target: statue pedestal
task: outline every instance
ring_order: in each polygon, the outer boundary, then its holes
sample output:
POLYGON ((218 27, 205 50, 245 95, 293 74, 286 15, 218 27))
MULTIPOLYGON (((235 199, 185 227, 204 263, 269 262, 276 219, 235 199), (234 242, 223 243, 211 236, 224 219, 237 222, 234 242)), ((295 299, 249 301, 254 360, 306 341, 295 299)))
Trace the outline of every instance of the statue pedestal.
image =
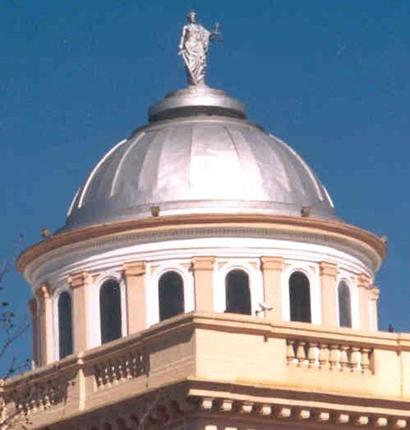
POLYGON ((243 104, 237 100, 227 95, 224 91, 208 87, 205 85, 198 85, 185 88, 166 95, 164 99, 156 103, 149 108, 148 115, 149 122, 178 117, 189 116, 196 114, 221 115, 244 119, 246 116, 245 108, 243 104))

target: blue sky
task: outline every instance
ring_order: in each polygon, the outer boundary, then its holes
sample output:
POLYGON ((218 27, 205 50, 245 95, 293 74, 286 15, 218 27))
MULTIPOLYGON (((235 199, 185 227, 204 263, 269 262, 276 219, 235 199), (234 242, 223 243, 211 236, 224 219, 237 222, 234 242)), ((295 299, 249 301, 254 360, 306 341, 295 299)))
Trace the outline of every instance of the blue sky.
MULTIPOLYGON (((389 254, 377 280, 382 292, 380 303, 380 327, 385 329, 390 321, 397 330, 410 331, 409 290, 410 232, 407 224, 410 217, 409 179, 410 125, 408 118, 410 95, 410 4, 407 0, 320 0, 196 1, 88 0, 84 2, 45 0, 3 0, 0 18, 0 136, 1 142, 0 197, 2 202, 0 256, 8 256, 19 233, 25 233, 24 246, 39 241, 42 226, 54 230, 64 223, 66 211, 75 191, 94 164, 112 145, 128 135, 137 126, 145 123, 147 107, 167 93, 185 85, 184 71, 176 54, 180 30, 188 10, 198 10, 200 22, 209 27, 220 21, 224 42, 211 46, 208 85, 224 89, 247 104, 249 117, 286 141, 306 159, 330 192, 340 217, 351 223, 389 237, 389 254)), ((17 274, 7 278, 7 295, 20 314, 26 312, 29 289, 17 274)), ((20 356, 30 355, 30 341, 27 335, 16 348, 20 356)))

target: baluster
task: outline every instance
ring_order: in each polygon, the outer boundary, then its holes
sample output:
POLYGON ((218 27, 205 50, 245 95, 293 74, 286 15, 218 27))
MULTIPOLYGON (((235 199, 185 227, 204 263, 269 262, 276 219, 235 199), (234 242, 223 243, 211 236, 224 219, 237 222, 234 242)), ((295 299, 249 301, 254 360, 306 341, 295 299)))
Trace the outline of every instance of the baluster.
POLYGON ((346 345, 341 345, 340 348, 340 371, 345 371, 347 370, 349 366, 349 362, 348 353, 349 347, 346 345))
POLYGON ((295 359, 295 351, 294 346, 295 342, 292 340, 287 340, 287 362, 289 365, 294 363, 295 359))
POLYGON ((360 348, 356 347, 352 347, 351 350, 349 366, 350 366, 352 372, 356 372, 360 371, 359 365, 360 367, 360 360, 359 362, 360 356, 360 348))
POLYGON ((56 402, 56 395, 55 391, 52 386, 50 386, 47 391, 48 392, 44 393, 43 397, 45 408, 47 407, 46 404, 49 403, 48 406, 49 406, 56 402))
POLYGON ((117 384, 120 382, 121 376, 121 359, 119 358, 114 358, 115 361, 112 362, 112 376, 113 384, 117 384))
POLYGON ((306 353, 305 348, 306 343, 302 341, 297 341, 296 354, 297 362, 298 366, 303 366, 305 362, 306 357, 306 353))
POLYGON ((112 385, 116 379, 115 372, 116 371, 115 364, 112 359, 109 362, 108 368, 108 372, 109 380, 110 385, 112 385))
POLYGON ((97 387, 99 388, 100 387, 103 385, 103 381, 102 374, 101 366, 97 365, 95 365, 94 368, 94 373, 97 387))
POLYGON ((132 377, 132 372, 131 368, 132 362, 132 358, 131 354, 128 353, 125 360, 125 375, 126 379, 131 379, 132 377))
POLYGON ((318 367, 318 343, 313 342, 309 342, 308 345, 308 352, 307 356, 309 365, 310 368, 314 367, 318 367))
POLYGON ((362 348, 361 351, 361 369, 363 373, 368 373, 371 371, 370 366, 370 356, 371 350, 367 348, 362 348))
POLYGON ((35 412, 37 408, 36 405, 37 401, 36 403, 36 399, 34 396, 33 398, 30 402, 29 400, 28 412, 33 411, 35 412))
POLYGON ((147 370, 148 363, 145 360, 145 359, 144 355, 138 352, 136 354, 136 361, 135 359, 136 367, 136 375, 134 376, 138 376, 146 372, 147 370))
POLYGON ((95 365, 94 368, 95 376, 97 387, 98 388, 99 388, 103 386, 103 370, 101 366, 101 365, 95 365))
POLYGON ((119 361, 117 366, 118 372, 118 380, 120 383, 124 379, 125 371, 125 357, 121 357, 119 361))
POLYGON ((109 385, 110 383, 110 363, 108 362, 106 363, 104 363, 103 371, 103 375, 104 385, 109 385))
POLYGON ((320 344, 319 361, 319 367, 322 369, 326 368, 328 366, 329 362, 329 348, 327 344, 320 344))
POLYGON ((337 369, 339 366, 340 355, 339 346, 334 344, 332 345, 330 345, 330 358, 329 356, 330 369, 333 370, 337 369))

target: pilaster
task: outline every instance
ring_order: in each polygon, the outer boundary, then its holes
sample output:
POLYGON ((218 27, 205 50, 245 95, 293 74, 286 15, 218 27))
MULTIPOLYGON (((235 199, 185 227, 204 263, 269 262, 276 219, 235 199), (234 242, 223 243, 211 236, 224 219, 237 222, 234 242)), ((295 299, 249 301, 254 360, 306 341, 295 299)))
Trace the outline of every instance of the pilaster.
POLYGON ((373 330, 377 331, 378 329, 378 300, 380 295, 380 291, 377 287, 373 285, 371 289, 369 290, 370 302, 370 329, 373 330))
POLYGON ((144 261, 137 261, 124 264, 123 267, 123 275, 126 285, 127 313, 128 334, 132 334, 147 328, 146 297, 146 265, 144 261))
POLYGON ((194 278, 195 300, 195 311, 211 312, 215 311, 214 310, 213 277, 215 258, 210 256, 202 256, 200 257, 196 257, 192 259, 192 267, 194 278))
POLYGON ((365 330, 370 330, 370 296, 369 294, 371 282, 371 278, 365 273, 361 273, 358 277, 358 281, 357 283, 359 291, 359 299, 360 325, 360 329, 365 330))
POLYGON ((36 294, 38 298, 38 306, 39 304, 38 315, 39 341, 38 347, 40 355, 39 362, 43 365, 50 364, 53 360, 53 342, 52 338, 53 330, 52 312, 51 295, 50 286, 46 283, 44 283, 37 289, 36 294))
POLYGON ((283 304, 281 286, 283 267, 284 269, 284 259, 281 257, 270 257, 264 256, 260 258, 261 264, 261 268, 263 279, 264 296, 265 304, 273 309, 269 311, 265 311, 265 318, 271 321, 279 321, 283 319, 283 304))
POLYGON ((337 307, 337 284, 336 286, 338 272, 338 268, 336 264, 325 262, 321 262, 319 266, 320 272, 321 303, 322 325, 327 326, 338 326, 337 314, 338 316, 337 307))
POLYGON ((73 292, 72 296, 73 324, 73 345, 74 353, 77 353, 88 348, 89 344, 89 335, 88 324, 89 308, 88 304, 89 288, 88 288, 91 282, 91 276, 86 272, 80 272, 69 276, 67 281, 73 292))

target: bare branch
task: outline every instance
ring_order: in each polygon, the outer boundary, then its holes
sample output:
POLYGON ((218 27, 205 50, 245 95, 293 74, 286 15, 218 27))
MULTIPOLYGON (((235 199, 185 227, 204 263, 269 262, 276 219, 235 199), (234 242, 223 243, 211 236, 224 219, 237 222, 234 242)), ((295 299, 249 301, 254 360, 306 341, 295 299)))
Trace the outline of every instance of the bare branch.
POLYGON ((26 330, 30 327, 30 323, 26 321, 26 322, 15 331, 6 338, 3 344, 0 348, 0 360, 1 360, 6 352, 9 348, 19 337, 23 335, 26 330))

